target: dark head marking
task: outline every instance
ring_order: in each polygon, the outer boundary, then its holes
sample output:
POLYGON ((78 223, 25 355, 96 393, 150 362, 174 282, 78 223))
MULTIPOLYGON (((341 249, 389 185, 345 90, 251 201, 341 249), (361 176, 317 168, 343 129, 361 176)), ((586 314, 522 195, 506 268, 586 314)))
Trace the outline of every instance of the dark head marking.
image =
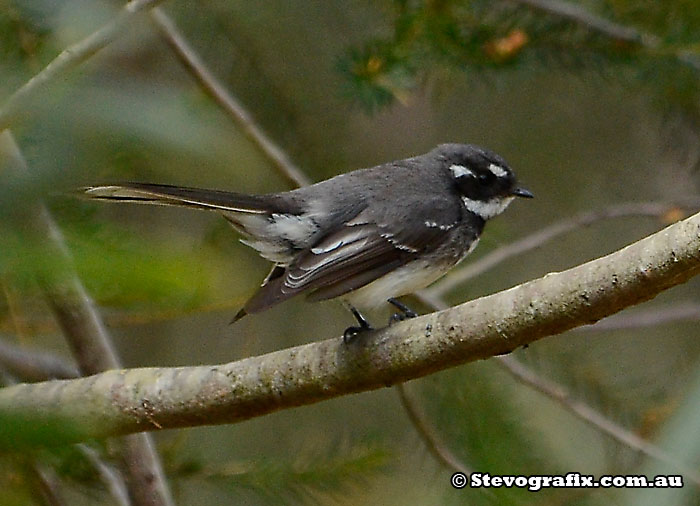
POLYGON ((486 219, 497 215, 505 209, 514 196, 529 197, 534 196, 528 190, 518 187, 516 177, 506 161, 497 154, 478 146, 457 144, 444 144, 437 147, 433 152, 455 182, 457 189, 467 208, 486 219))

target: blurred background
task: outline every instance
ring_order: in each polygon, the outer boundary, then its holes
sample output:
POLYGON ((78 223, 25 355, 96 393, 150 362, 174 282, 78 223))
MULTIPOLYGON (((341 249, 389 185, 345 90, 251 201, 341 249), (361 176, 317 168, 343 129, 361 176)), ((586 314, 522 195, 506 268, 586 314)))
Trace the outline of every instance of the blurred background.
MULTIPOLYGON (((692 0, 488 1, 207 1, 194 3, 175 0, 162 5, 202 60, 311 181, 428 151, 441 142, 467 142, 485 146, 504 156, 537 199, 517 202, 488 226, 479 246, 461 268, 562 220, 579 219, 579 225, 464 281, 428 291, 454 305, 607 254, 686 216, 698 208, 698 165, 700 158, 700 2, 692 0)), ((0 340, 72 360, 34 274, 51 263, 28 236, 23 218, 43 200, 61 228, 81 279, 98 304, 125 367, 215 364, 340 335, 353 319, 337 302, 310 304, 296 299, 229 326, 230 320, 267 274, 268 264, 239 242, 236 233, 216 214, 176 209, 83 202, 68 195, 77 187, 101 182, 132 180, 261 193, 291 189, 293 183, 202 88, 178 58, 147 14, 130 23, 123 37, 43 90, 11 127, 30 169, 25 173, 2 173, 0 198, 0 340)), ((495 360, 470 364, 405 384, 406 394, 440 442, 466 467, 491 474, 680 474, 680 469, 697 472, 700 456, 699 286, 697 279, 593 327, 542 340, 512 355, 539 378, 567 391, 563 403, 518 380, 495 360), (663 449, 671 463, 651 458, 572 413, 571 402, 578 403, 663 449)), ((281 412, 234 425, 166 431, 155 436, 177 504, 698 504, 700 480, 686 477, 684 489, 663 493, 612 489, 494 490, 454 490, 449 483, 453 470, 431 454, 395 389, 390 388, 281 412)), ((102 0, 0 0, 0 104, 63 50, 114 18, 121 4, 102 0)), ((78 457, 67 451, 39 456, 64 482, 69 504, 113 504, 112 499, 78 457)), ((0 455, 0 504, 32 504, 35 487, 20 455, 0 455)), ((424 301, 406 300, 424 313, 432 309, 424 301)), ((376 323, 386 321, 389 309, 371 316, 376 323)))

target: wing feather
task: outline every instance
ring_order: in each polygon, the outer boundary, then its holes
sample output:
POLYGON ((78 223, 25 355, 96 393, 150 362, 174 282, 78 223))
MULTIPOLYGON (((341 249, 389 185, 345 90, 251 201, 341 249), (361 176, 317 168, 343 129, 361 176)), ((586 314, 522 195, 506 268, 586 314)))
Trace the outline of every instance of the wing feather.
POLYGON ((451 206, 442 202, 423 202, 418 213, 412 208, 410 217, 379 216, 368 207, 338 229, 322 238, 312 247, 300 253, 281 275, 262 287, 247 303, 245 309, 249 313, 258 312, 300 293, 310 291, 310 300, 322 300, 340 296, 366 285, 395 269, 417 258, 423 253, 438 246, 440 237, 453 227, 461 218, 458 206, 451 206))

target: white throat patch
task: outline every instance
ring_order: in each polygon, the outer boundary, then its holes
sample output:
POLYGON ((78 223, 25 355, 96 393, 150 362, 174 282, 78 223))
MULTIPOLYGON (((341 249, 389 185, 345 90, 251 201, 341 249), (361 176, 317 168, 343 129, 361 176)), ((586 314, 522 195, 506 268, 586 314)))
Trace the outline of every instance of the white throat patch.
POLYGON ((482 201, 470 199, 466 197, 462 197, 462 200, 466 208, 470 211, 476 214, 485 220, 492 218, 502 213, 513 200, 516 197, 494 197, 487 201, 482 201))

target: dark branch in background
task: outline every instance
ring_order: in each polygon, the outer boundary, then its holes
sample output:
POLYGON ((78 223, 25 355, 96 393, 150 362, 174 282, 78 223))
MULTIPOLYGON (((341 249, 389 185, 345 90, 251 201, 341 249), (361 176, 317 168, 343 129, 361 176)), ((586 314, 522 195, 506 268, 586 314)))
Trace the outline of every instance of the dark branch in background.
POLYGON ((111 339, 92 300, 72 269, 72 261, 59 228, 46 208, 42 206, 32 220, 40 237, 44 238, 46 253, 49 257, 61 260, 60 270, 51 273, 51 277, 45 275, 41 279, 47 301, 51 308, 78 364, 82 375, 89 375, 106 370, 120 367, 111 339))
POLYGON ((117 470, 103 461, 99 453, 92 448, 84 444, 75 445, 83 456, 96 470, 101 481, 117 504, 119 506, 131 506, 131 502, 126 484, 117 470))
POLYGON ((65 499, 61 482, 53 470, 36 462, 26 464, 30 476, 36 484, 36 488, 32 490, 35 497, 41 502, 49 506, 68 506, 69 504, 65 499))
POLYGON ((152 9, 164 0, 132 0, 123 7, 118 14, 108 23, 81 41, 65 49, 41 71, 33 77, 10 97, 0 108, 0 132, 6 129, 17 119, 26 115, 31 104, 45 87, 60 79, 63 75, 88 59, 122 35, 132 22, 135 16, 139 15, 142 11, 152 9))
POLYGON ((398 392, 401 403, 409 418, 422 440, 428 450, 438 462, 440 462, 451 470, 465 474, 470 475, 473 471, 462 463, 440 439, 438 434, 430 425, 430 423, 407 392, 405 384, 398 384, 395 388, 398 392))
POLYGON ((550 225, 529 234, 521 239, 496 249, 477 260, 469 263, 422 292, 421 296, 424 300, 433 302, 439 307, 437 299, 456 287, 494 267, 505 260, 537 248, 559 236, 603 220, 626 217, 662 217, 671 212, 681 209, 697 209, 700 205, 700 197, 695 197, 673 202, 650 202, 617 204, 600 210, 583 212, 550 225))
MULTIPOLYGON (((75 273, 71 258, 59 229, 46 208, 41 205, 30 218, 33 233, 37 234, 45 250, 46 257, 55 260, 57 268, 40 279, 48 301, 71 348, 82 374, 89 375, 110 369, 117 369, 121 366, 111 343, 110 337, 91 299, 75 273)), ((174 504, 159 459, 148 434, 132 434, 115 442, 119 449, 117 453, 122 462, 128 481, 130 494, 135 504, 146 506, 170 506, 174 504)), ((5 131, 0 136, 0 156, 10 166, 26 172, 28 167, 10 131, 5 131)))
POLYGON ((627 312, 616 315, 601 321, 591 326, 577 328, 576 332, 591 332, 600 331, 623 330, 644 328, 676 322, 689 321, 700 321, 700 304, 693 302, 686 302, 664 307, 650 308, 640 311, 627 312))
POLYGON ((151 17, 160 34, 172 49, 186 68, 202 87, 212 98, 233 120, 251 141, 253 141, 286 179, 295 186, 306 186, 312 182, 267 135, 255 121, 250 113, 245 108, 210 71, 168 15, 160 8, 151 10, 151 17))
POLYGON ((12 375, 24 381, 32 382, 43 381, 51 379, 65 379, 74 378, 79 376, 77 368, 74 367, 52 354, 41 352, 31 352, 17 346, 10 345, 0 338, 0 367, 12 375))
MULTIPOLYGON (((700 474, 651 443, 606 417, 583 401, 573 398, 566 388, 553 381, 546 379, 512 357, 493 357, 501 367, 518 381, 552 399, 569 412, 615 440, 649 457, 665 462, 684 474, 689 479, 700 487, 700 474)), ((455 285, 480 274, 508 258, 539 246, 559 235, 604 219, 628 216, 661 216, 680 207, 696 207, 695 198, 675 204, 661 203, 634 203, 618 205, 599 211, 582 213, 572 218, 563 220, 547 227, 525 238, 495 250, 478 261, 449 276, 461 278, 455 285)), ((689 303, 658 311, 645 310, 637 315, 630 315, 619 313, 591 325, 576 327, 575 331, 582 332, 641 327, 685 319, 700 319, 700 305, 689 303)), ((442 310, 450 307, 440 295, 453 287, 449 277, 444 283, 415 295, 421 302, 435 310, 442 310)))
POLYGON ((568 411, 598 430, 608 435, 616 441, 645 455, 666 463, 681 473, 695 484, 700 486, 700 474, 695 470, 677 460, 657 446, 650 443, 631 431, 609 419, 585 403, 572 397, 570 393, 560 385, 545 379, 528 368, 513 357, 497 357, 497 363, 521 383, 538 391, 562 406, 568 411))
MULTIPOLYGON (((570 413, 579 418, 597 430, 611 437, 618 442, 649 457, 663 461, 684 474, 692 481, 700 487, 700 474, 671 456, 655 445, 645 440, 633 432, 611 420, 583 401, 576 399, 561 385, 540 375, 512 357, 498 356, 492 359, 520 383, 541 393, 557 403, 570 413)), ((439 311, 450 307, 439 297, 429 299, 417 294, 418 299, 429 307, 439 311)), ((583 331, 594 330, 599 326, 606 325, 607 321, 625 317, 621 314, 616 314, 593 325, 576 327, 574 331, 583 331)), ((431 433, 426 431, 427 438, 431 438, 431 433)))

